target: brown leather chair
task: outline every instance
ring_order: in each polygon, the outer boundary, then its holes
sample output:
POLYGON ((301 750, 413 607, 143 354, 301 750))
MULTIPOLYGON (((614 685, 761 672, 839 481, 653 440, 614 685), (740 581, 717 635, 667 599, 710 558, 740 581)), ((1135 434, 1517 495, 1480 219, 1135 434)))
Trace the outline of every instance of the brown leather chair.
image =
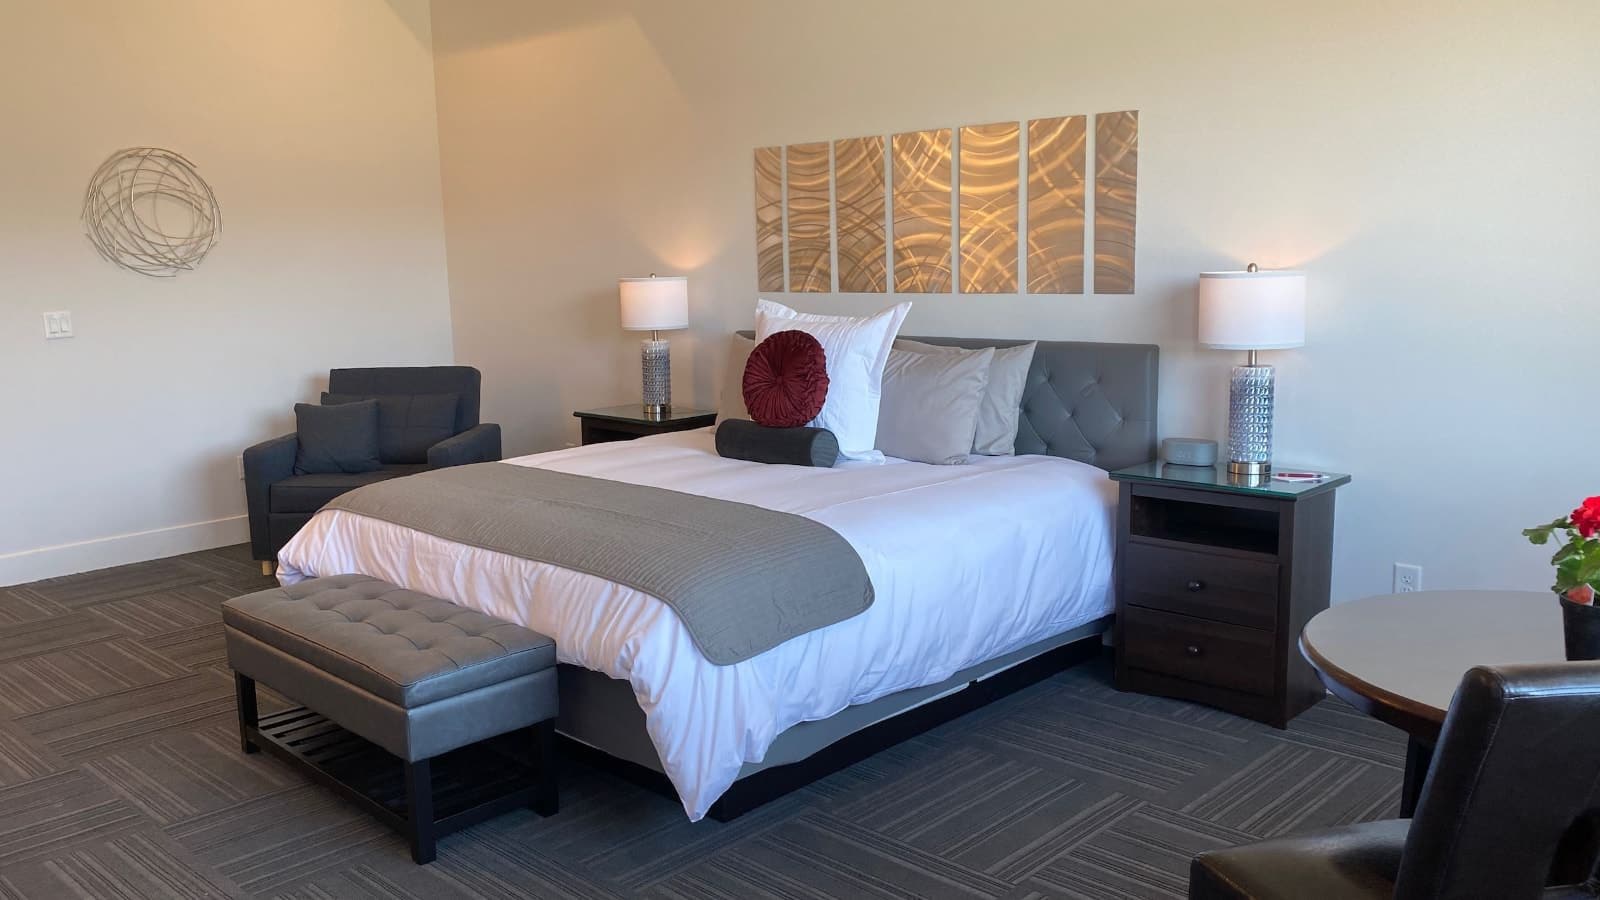
POLYGON ((1474 668, 1464 676, 1449 710, 1414 819, 1372 822, 1201 854, 1191 862, 1190 900, 1229 898, 1394 898, 1408 900, 1456 898, 1592 898, 1600 895, 1600 662, 1474 668))

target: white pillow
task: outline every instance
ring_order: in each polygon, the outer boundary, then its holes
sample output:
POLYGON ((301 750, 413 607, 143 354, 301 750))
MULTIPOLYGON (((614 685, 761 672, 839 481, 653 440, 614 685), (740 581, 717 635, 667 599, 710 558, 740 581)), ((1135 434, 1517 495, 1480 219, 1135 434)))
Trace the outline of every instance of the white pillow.
POLYGON ((731 419, 749 419, 749 414, 742 393, 743 376, 749 357, 756 345, 754 340, 735 333, 730 336, 730 344, 718 406, 717 423, 731 419))
POLYGON ((883 455, 875 449, 883 372, 892 343, 912 304, 905 301, 870 317, 848 317, 805 314, 771 301, 757 300, 755 337, 758 343, 778 331, 800 330, 816 338, 824 350, 830 384, 823 408, 810 425, 832 431, 838 441, 842 458, 879 461, 883 455))
MULTIPOLYGON (((1014 347, 996 348, 989 369, 988 382, 981 408, 972 453, 982 455, 1013 455, 1020 419, 1020 406, 1037 343, 1030 342, 1014 347)), ((894 341, 894 349, 931 354, 944 354, 968 352, 958 348, 927 344, 903 339, 894 341)))
POLYGON ((888 456, 938 465, 965 464, 971 454, 994 350, 987 348, 954 354, 915 352, 892 348, 884 373, 877 445, 888 456))

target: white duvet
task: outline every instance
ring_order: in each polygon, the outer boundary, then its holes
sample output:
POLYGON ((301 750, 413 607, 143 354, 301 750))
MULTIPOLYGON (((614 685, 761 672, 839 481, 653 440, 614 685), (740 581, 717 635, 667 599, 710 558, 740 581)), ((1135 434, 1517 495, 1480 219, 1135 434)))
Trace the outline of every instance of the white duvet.
POLYGON ((961 467, 893 461, 825 469, 765 465, 724 459, 716 454, 710 429, 526 456, 504 464, 539 467, 736 501, 806 516, 831 527, 856 548, 875 588, 875 604, 852 619, 803 635, 741 663, 718 667, 706 661, 673 611, 654 597, 594 576, 439 539, 389 523, 341 511, 322 511, 279 553, 282 582, 335 573, 363 573, 511 620, 555 637, 560 660, 628 681, 646 715, 649 734, 690 818, 698 821, 748 762, 758 762, 784 729, 894 692, 943 680, 962 669, 1110 613, 1115 489, 1104 471, 1073 461, 1044 456, 980 457, 961 467))

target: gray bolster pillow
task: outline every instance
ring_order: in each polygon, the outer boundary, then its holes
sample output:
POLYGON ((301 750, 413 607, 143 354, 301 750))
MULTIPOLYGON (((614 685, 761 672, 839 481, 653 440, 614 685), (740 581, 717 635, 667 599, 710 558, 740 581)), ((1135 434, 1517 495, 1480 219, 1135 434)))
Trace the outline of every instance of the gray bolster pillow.
POLYGON ((722 457, 762 463, 822 467, 832 467, 839 456, 838 440, 833 433, 825 429, 806 427, 778 428, 762 426, 748 420, 729 419, 717 425, 715 441, 717 451, 722 457))

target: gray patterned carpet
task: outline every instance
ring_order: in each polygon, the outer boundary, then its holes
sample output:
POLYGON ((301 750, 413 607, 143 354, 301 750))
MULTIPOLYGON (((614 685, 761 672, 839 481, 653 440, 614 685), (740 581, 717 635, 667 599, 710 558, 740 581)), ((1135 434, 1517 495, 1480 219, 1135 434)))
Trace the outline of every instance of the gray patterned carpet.
MULTIPOLYGON (((572 766, 563 778, 562 814, 547 820, 521 811, 444 839, 435 865, 414 867, 400 839, 269 757, 240 755, 217 608, 225 598, 269 585, 241 546, 0 590, 0 897, 573 897, 750 898, 773 897, 1182 897, 1193 852, 1290 832, 1396 814, 1403 744, 1399 733, 1328 700, 1283 732, 1199 707, 1113 691, 1104 663, 1079 667, 878 756, 728 824, 687 823, 676 804, 595 770, 572 766)), ((263 712, 282 707, 264 695, 263 712)))

